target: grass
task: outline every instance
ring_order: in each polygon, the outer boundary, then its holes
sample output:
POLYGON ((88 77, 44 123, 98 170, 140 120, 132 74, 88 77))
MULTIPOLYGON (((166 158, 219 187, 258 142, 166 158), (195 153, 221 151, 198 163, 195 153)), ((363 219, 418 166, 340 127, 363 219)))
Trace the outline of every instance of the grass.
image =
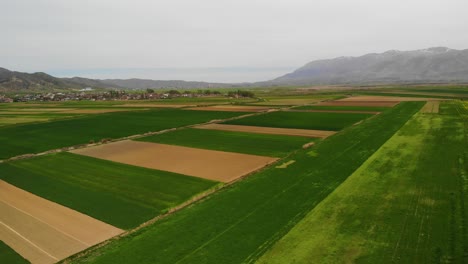
POLYGON ((167 144, 222 151, 243 153, 256 155, 276 157, 281 157, 285 156, 292 151, 299 148, 303 145, 318 139, 314 139, 303 137, 259 134, 238 132, 223 131, 200 129, 182 129, 171 132, 137 139, 140 141, 146 141, 167 144))
POLYGON ((0 239, 0 261, 1 263, 10 264, 26 264, 31 263, 25 259, 17 253, 2 241, 0 239))
MULTIPOLYGON (((464 123, 468 116, 463 117, 458 114, 449 116, 420 114, 415 116, 339 187, 313 210, 266 254, 260 259, 259 263, 287 263, 293 261, 297 263, 307 263, 311 260, 319 260, 323 263, 468 263, 468 250, 466 214, 464 205, 467 201, 465 194, 468 184, 466 177, 465 153, 467 149, 464 123)), ((452 104, 446 104, 456 111, 458 107, 452 104)))
POLYGON ((52 149, 88 143, 91 141, 99 141, 106 138, 118 138, 152 131, 156 131, 193 124, 206 122, 215 119, 222 119, 241 115, 246 113, 230 112, 200 111, 179 110, 169 109, 167 110, 156 110, 129 112, 120 112, 87 116, 76 118, 36 124, 29 124, 12 126, 0 127, 0 159, 3 159, 23 154, 36 153, 52 149))
POLYGON ((341 111, 372 111, 381 112, 386 111, 390 109, 389 107, 380 107, 360 106, 336 106, 316 105, 308 105, 304 106, 301 106, 292 108, 295 110, 320 110, 341 111))
POLYGON ((318 143, 311 149, 298 151, 280 162, 296 161, 285 168, 279 169, 272 166, 208 197, 202 201, 175 213, 166 218, 123 238, 74 259, 74 263, 140 263, 234 263, 253 262, 267 249, 287 232, 312 209, 348 177, 400 128, 425 103, 417 102, 410 102, 400 104, 388 111, 365 121, 358 126, 353 126, 318 143))
POLYGON ((134 227, 183 202, 195 195, 216 185, 216 182, 206 180, 163 171, 154 170, 101 160, 69 153, 60 153, 35 158, 0 164, 0 179, 44 198, 71 208, 120 228, 126 229, 134 227))
POLYGON ((324 130, 337 131, 369 117, 373 116, 373 114, 349 113, 332 113, 310 112, 295 112, 279 111, 262 115, 252 116, 240 119, 225 122, 225 124, 244 125, 269 127, 290 128, 324 130))

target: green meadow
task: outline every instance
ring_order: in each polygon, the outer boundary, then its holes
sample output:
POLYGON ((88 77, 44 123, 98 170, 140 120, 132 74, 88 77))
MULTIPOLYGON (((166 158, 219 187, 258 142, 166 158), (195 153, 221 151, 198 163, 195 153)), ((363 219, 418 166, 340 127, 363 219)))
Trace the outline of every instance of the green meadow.
POLYGON ((294 150, 300 149, 304 144, 318 140, 312 138, 291 136, 275 135, 249 133, 199 129, 192 129, 182 129, 166 133, 151 136, 138 139, 140 141, 145 141, 166 144, 186 146, 189 147, 240 153, 276 157, 282 157, 294 150))
POLYGON ((304 129, 325 130, 337 131, 370 117, 374 114, 346 113, 332 113, 310 112, 297 112, 280 111, 276 112, 273 112, 262 115, 258 115, 229 121, 224 123, 226 124, 256 126, 271 127, 304 129))

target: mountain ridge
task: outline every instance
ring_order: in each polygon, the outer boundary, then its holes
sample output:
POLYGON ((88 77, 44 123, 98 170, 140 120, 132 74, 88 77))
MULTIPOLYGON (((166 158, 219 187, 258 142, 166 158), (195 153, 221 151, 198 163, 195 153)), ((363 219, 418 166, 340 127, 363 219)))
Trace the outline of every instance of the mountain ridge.
POLYGON ((381 53, 371 53, 355 57, 344 56, 331 59, 317 60, 308 63, 292 72, 269 81, 269 83, 287 85, 316 84, 351 84, 384 83, 417 82, 423 83, 432 82, 468 82, 468 49, 460 50, 451 49, 446 47, 433 47, 431 48, 408 51, 391 50, 381 53))

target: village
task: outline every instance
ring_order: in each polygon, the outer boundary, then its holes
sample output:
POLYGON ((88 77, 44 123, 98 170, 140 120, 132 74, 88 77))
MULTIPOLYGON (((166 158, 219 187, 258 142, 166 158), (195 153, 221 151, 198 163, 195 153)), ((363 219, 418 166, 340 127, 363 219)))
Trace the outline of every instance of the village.
POLYGON ((56 101, 90 101, 135 100, 169 99, 182 97, 187 98, 214 97, 226 96, 231 98, 254 97, 254 93, 247 91, 242 91, 238 90, 229 92, 225 94, 218 91, 206 90, 199 90, 193 91, 187 90, 183 91, 173 90, 156 92, 152 89, 147 89, 144 91, 130 93, 122 90, 115 90, 100 92, 89 92, 93 90, 84 90, 70 92, 58 92, 36 93, 5 95, 0 94, 0 103, 26 102, 35 101, 43 102, 56 101))

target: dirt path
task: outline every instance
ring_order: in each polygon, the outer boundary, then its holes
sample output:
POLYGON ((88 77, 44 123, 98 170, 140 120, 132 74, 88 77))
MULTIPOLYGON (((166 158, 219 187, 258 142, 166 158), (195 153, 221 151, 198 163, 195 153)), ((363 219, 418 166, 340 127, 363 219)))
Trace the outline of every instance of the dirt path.
POLYGON ((73 153, 98 158, 154 169, 162 170, 224 182, 229 182, 251 172, 259 169, 277 160, 277 158, 210 150, 154 143, 125 140, 104 145, 71 151, 73 153))
POLYGON ((247 126, 238 125, 216 124, 208 124, 204 125, 193 127, 199 129, 207 129, 227 131, 246 132, 252 133, 267 134, 288 135, 295 136, 299 136, 319 138, 325 138, 332 135, 336 133, 335 131, 314 130, 300 129, 276 128, 269 127, 247 126))
POLYGON ((53 263, 85 249, 119 234, 124 231, 78 212, 39 197, 0 180, 0 239, 32 263, 44 264, 53 263))
POLYGON ((439 113, 439 109, 440 101, 428 101, 423 107, 420 111, 422 113, 439 113))

